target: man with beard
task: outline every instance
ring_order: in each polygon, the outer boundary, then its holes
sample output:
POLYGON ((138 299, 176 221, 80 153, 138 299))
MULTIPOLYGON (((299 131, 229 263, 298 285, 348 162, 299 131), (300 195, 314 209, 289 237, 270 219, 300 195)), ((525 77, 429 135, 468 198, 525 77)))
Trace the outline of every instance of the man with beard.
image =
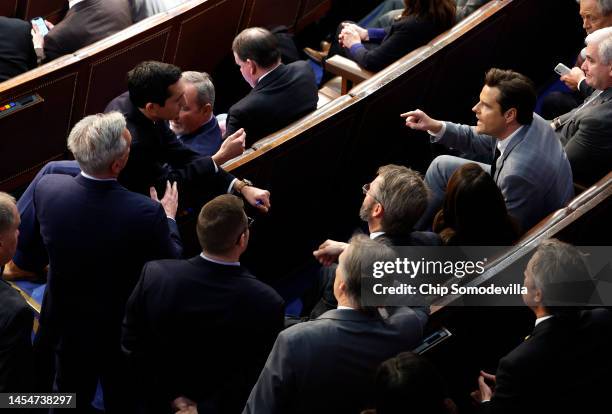
MULTIPOLYGON (((360 211, 360 218, 367 223, 371 239, 386 238, 392 246, 433 246, 442 244, 439 237, 436 233, 412 231, 414 226, 427 207, 428 188, 418 173, 406 167, 391 164, 380 167, 377 173, 377 177, 370 183, 363 186, 364 199, 360 211)), ((311 308, 310 317, 315 318, 330 309, 336 308, 337 302, 333 292, 333 287, 338 257, 348 247, 347 243, 331 240, 325 240, 313 254, 318 261, 324 266, 320 268, 317 288, 307 294, 303 314, 307 314, 311 308)))

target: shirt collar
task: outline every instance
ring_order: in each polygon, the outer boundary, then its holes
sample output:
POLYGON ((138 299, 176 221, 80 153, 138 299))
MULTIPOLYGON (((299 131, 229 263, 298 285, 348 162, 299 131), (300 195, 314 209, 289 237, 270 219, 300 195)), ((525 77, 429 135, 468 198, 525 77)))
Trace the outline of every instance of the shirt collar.
POLYGON ((77 4, 82 2, 83 1, 85 0, 69 0, 69 9, 73 7, 77 4))
POLYGON ((370 233, 370 239, 372 239, 372 240, 385 234, 385 232, 383 231, 378 231, 380 232, 376 232, 370 233))
POLYGON ((208 261, 214 263, 222 265, 235 266, 240 266, 240 262, 231 262, 223 261, 207 257, 204 253, 201 253, 200 255, 203 259, 208 261))
POLYGON ((555 315, 546 315, 548 316, 541 317, 536 319, 535 323, 535 327, 536 326, 540 323, 548 319, 553 317, 555 315))
POLYGON ((337 309, 340 310, 354 310, 354 308, 346 306, 338 306, 337 309))
POLYGON ((282 65, 280 64, 279 63, 276 67, 270 70, 264 74, 258 79, 257 84, 259 84, 264 78, 265 77, 271 73, 279 67, 282 65))
POLYGON ((509 144, 512 139, 525 127, 521 126, 516 130, 509 136, 506 139, 502 140, 497 140, 497 147, 500 152, 501 155, 503 155, 505 150, 509 144))
POLYGON ((85 178, 95 181, 117 181, 117 178, 109 178, 103 179, 94 177, 90 175, 89 175, 83 171, 82 170, 80 174, 85 178))

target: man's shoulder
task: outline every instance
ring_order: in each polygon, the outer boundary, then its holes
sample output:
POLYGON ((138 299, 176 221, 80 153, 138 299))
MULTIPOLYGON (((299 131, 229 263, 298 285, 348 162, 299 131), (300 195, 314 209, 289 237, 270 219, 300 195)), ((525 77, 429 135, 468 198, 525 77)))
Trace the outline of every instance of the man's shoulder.
POLYGON ((32 314, 32 310, 18 291, 13 288, 7 283, 3 281, 0 281, 0 302, 2 305, 0 308, 0 327, 4 327, 10 324, 18 316, 25 313, 32 314))
POLYGON ((121 113, 126 116, 133 111, 134 107, 129 97, 129 91, 126 91, 118 96, 111 100, 106 107, 104 112, 107 113, 113 111, 117 111, 121 113))
POLYGON ((3 16, 0 16, 0 28, 9 31, 13 31, 18 30, 23 31, 27 31, 29 35, 32 27, 29 23, 25 21, 20 19, 7 17, 3 16))

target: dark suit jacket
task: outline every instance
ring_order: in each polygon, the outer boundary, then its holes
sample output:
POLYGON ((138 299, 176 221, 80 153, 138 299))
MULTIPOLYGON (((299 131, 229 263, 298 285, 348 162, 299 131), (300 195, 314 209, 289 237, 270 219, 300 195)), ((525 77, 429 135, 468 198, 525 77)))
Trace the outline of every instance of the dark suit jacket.
POLYGON ((612 318, 608 310, 598 309, 590 311, 584 311, 577 323, 566 323, 555 317, 543 321, 534 328, 533 332, 525 341, 506 356, 500 360, 496 374, 497 378, 494 396, 489 403, 483 403, 484 411, 494 413, 599 412, 601 408, 600 401, 607 401, 612 379, 612 360, 609 353, 612 348, 612 318))
POLYGON ((17 291, 6 282, 2 280, 0 270, 0 392, 27 392, 32 391, 33 378, 28 377, 33 374, 30 365, 32 358, 31 352, 32 348, 31 339, 33 320, 33 311, 17 291))
POLYGON ((608 88, 592 101, 587 103, 584 107, 580 107, 560 117, 561 127, 557 131, 565 148, 572 170, 574 180, 582 184, 591 185, 612 170, 612 88, 608 88))
POLYGON ((400 352, 412 350, 421 340, 427 317, 422 311, 408 308, 398 308, 385 320, 377 314, 367 314, 360 311, 339 309, 330 310, 315 320, 297 324, 281 332, 258 380, 250 395, 243 413, 267 414, 284 413, 358 413, 367 405, 372 402, 375 371, 380 363, 400 352))
POLYGON ((37 58, 33 46, 31 32, 32 28, 30 24, 22 20, 0 16, 0 82, 4 81, 27 71, 37 66, 37 58))
POLYGON ((49 61, 66 54, 72 53, 82 48, 132 25, 131 11, 127 0, 85 0, 69 9, 64 19, 55 26, 44 38, 45 61, 49 61))
POLYGON ((51 174, 43 177, 34 190, 34 200, 37 222, 44 243, 49 255, 49 269, 47 286, 41 312, 41 326, 51 343, 68 355, 86 349, 94 353, 96 349, 120 351, 120 330, 125 304, 138 279, 139 274, 145 262, 154 259, 176 257, 180 248, 173 244, 170 234, 170 223, 176 235, 176 224, 167 218, 161 205, 142 195, 128 191, 115 181, 94 181, 79 175, 75 177, 51 174))
POLYGON ((166 122, 152 122, 130 101, 129 91, 110 101, 104 112, 119 111, 126 117, 128 129, 132 136, 131 150, 127 165, 121 173, 119 179, 122 185, 133 191, 149 195, 149 187, 154 184, 162 193, 166 185, 166 180, 179 183, 179 191, 183 190, 185 185, 197 190, 206 192, 205 198, 210 198, 221 193, 226 193, 234 177, 219 167, 216 169, 211 157, 200 155, 183 144, 169 128, 166 122))
POLYGON ((149 400, 156 398, 162 401, 156 407, 167 407, 170 401, 179 395, 185 395, 205 406, 226 413, 235 413, 241 410, 273 344, 276 336, 283 326, 283 300, 273 289, 258 280, 243 267, 217 264, 197 256, 189 260, 168 260, 151 262, 145 265, 140 279, 128 302, 123 332, 123 347, 141 372, 158 383, 147 390, 149 400))
POLYGON ((425 44, 444 31, 449 29, 451 26, 437 26, 432 22, 426 21, 412 16, 408 16, 393 23, 380 45, 372 45, 372 47, 364 47, 356 48, 348 55, 361 66, 367 70, 376 72, 381 70, 415 49, 425 44))
POLYGON ((248 95, 236 103, 229 109, 226 126, 226 137, 241 128, 245 129, 247 136, 247 147, 251 145, 258 140, 287 126, 310 112, 315 110, 318 102, 318 91, 314 73, 307 62, 299 61, 286 65, 282 64, 263 78, 248 95))

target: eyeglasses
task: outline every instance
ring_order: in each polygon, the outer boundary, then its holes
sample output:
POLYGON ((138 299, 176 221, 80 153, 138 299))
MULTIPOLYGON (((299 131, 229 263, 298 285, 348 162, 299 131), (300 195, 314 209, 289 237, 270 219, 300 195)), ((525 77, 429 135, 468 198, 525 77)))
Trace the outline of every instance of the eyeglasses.
POLYGON ((362 191, 364 195, 369 195, 376 201, 381 204, 382 204, 379 199, 370 193, 371 187, 370 183, 369 183, 362 185, 362 191))

